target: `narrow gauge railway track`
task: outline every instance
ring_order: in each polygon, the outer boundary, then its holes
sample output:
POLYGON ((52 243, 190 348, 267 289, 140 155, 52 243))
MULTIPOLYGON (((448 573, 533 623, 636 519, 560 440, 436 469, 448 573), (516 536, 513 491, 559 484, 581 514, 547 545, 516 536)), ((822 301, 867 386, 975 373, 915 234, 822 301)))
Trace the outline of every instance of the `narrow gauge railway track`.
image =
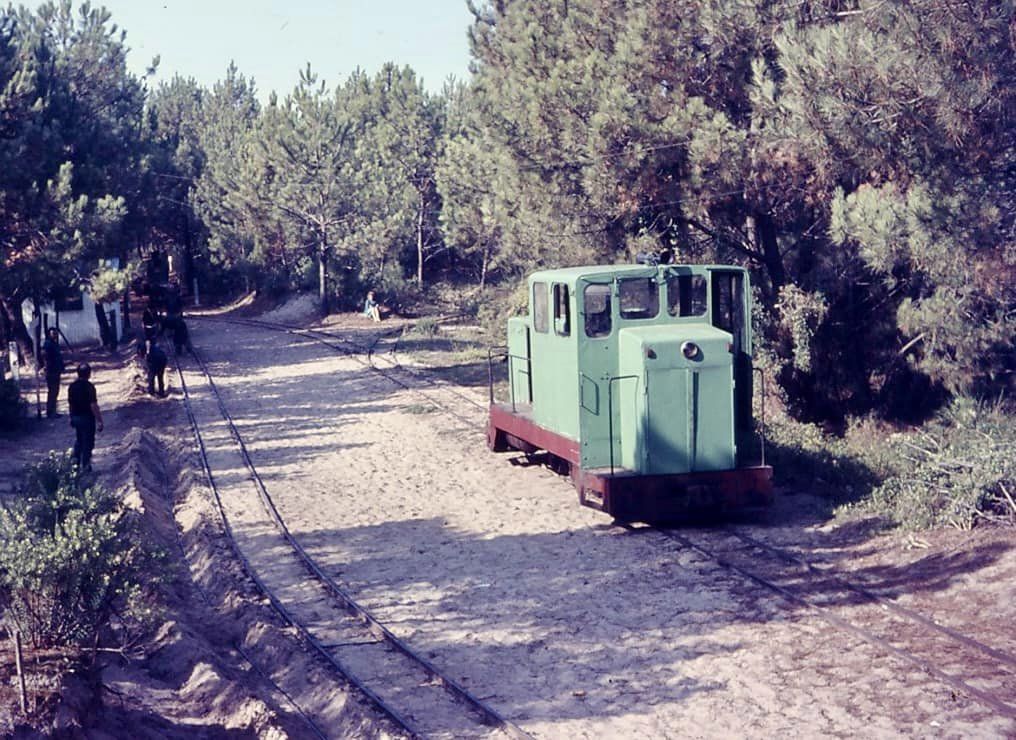
POLYGON ((800 557, 746 534, 742 528, 728 525, 715 532, 705 535, 659 528, 649 528, 738 576, 776 593, 785 600, 815 613, 838 630, 855 636, 901 661, 916 667, 935 680, 966 696, 1000 716, 1016 720, 1016 704, 1011 703, 1016 696, 1016 656, 961 633, 909 608, 903 607, 836 573, 819 568, 800 557), (848 603, 857 611, 849 620, 836 613, 830 605, 848 603), (762 552, 769 558, 759 558, 762 552))
POLYGON ((196 316, 199 321, 210 321, 240 325, 287 333, 315 341, 354 359, 366 368, 378 373, 394 384, 419 395, 447 415, 470 427, 474 426, 481 417, 485 424, 488 410, 487 404, 450 384, 422 371, 406 367, 400 363, 395 354, 395 346, 391 351, 383 353, 375 351, 381 341, 394 332, 382 333, 370 343, 359 343, 347 337, 320 329, 311 329, 280 323, 254 319, 196 316), (420 383, 455 397, 463 405, 475 409, 477 415, 470 419, 460 411, 450 408, 448 404, 435 399, 421 388, 420 383), (399 376, 407 376, 413 379, 413 384, 399 376), (381 366, 378 361, 387 363, 387 367, 381 366))
MULTIPOLYGON (((810 610, 841 632, 853 635, 905 663, 918 668, 933 679, 1003 717, 1016 720, 1016 704, 1010 703, 1016 695, 1016 656, 968 636, 914 610, 899 605, 828 570, 816 567, 798 556, 749 535, 740 528, 728 526, 721 531, 741 543, 741 547, 719 546, 696 535, 655 528, 649 528, 745 579, 776 593, 787 601, 810 610), (849 603, 856 608, 865 608, 865 627, 837 615, 827 603, 849 603), (771 558, 769 565, 762 565, 757 553, 766 552, 771 558), (795 567, 794 573, 786 570, 787 565, 795 567), (801 579, 802 571, 811 579, 801 579)), ((375 351, 387 335, 382 335, 368 346, 326 331, 253 320, 217 319, 303 336, 322 343, 361 362, 403 388, 423 392, 393 375, 397 371, 456 395, 457 399, 477 408, 486 416, 486 405, 423 372, 405 368, 395 356, 395 348, 384 354, 375 351), (376 359, 382 356, 390 367, 378 367, 376 359)), ((429 401, 444 412, 464 422, 476 423, 428 396, 429 401)))
MULTIPOLYGON (((291 533, 278 512, 200 353, 192 351, 197 372, 177 366, 185 401, 204 469, 228 539, 249 576, 284 619, 298 630, 307 642, 344 681, 357 687, 380 711, 412 737, 425 738, 494 737, 529 738, 525 732, 473 695, 388 630, 317 565, 291 533)), ((301 713, 318 736, 327 736, 328 721, 312 718, 313 711, 301 706, 301 713)), ((340 682, 335 691, 345 688, 340 682)))

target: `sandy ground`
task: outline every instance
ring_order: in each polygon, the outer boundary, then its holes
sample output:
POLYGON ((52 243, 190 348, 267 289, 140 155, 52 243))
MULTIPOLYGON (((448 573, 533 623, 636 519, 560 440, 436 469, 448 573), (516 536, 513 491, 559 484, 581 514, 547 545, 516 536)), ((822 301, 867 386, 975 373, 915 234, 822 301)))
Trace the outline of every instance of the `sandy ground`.
MULTIPOLYGON (((601 514, 581 507, 569 482, 543 468, 512 464, 512 456, 486 452, 482 411, 431 388, 425 396, 405 390, 322 345, 300 337, 193 319, 190 334, 209 362, 270 491, 295 535, 329 571, 393 630, 535 738, 722 737, 1016 737, 1016 725, 893 658, 654 532, 616 528, 601 514), (460 417, 447 416, 435 403, 456 403, 460 417)), ((66 690, 64 722, 87 728, 87 737, 302 737, 307 733, 278 685, 313 695, 317 666, 252 590, 221 538, 202 480, 174 378, 170 400, 155 401, 142 394, 129 368, 99 360, 96 380, 108 423, 96 452, 96 471, 146 510, 153 536, 172 554, 176 570, 166 595, 167 617, 143 661, 107 664, 99 678, 108 688, 85 700, 66 690)), ((862 521, 825 522, 808 496, 783 494, 774 510, 750 531, 852 574, 877 590, 991 644, 1016 652, 1016 553, 1011 530, 930 533, 919 539, 876 535, 862 521)), ((37 422, 31 435, 16 446, 0 439, 0 495, 25 460, 73 441, 65 419, 37 422)), ((348 696, 336 696, 339 720, 350 738, 385 734, 368 711, 348 696)), ((380 328, 356 316, 332 321, 366 341, 380 328)), ((274 313, 288 322, 308 318, 303 304, 274 313)), ((843 619, 859 614, 851 604, 832 605, 843 619)), ((487 388, 466 389, 482 404, 487 388)))
MULTIPOLYGON (((569 482, 542 468, 512 465, 508 456, 488 454, 484 445, 482 412, 447 396, 473 423, 446 415, 432 405, 441 395, 431 389, 425 397, 394 385, 351 359, 301 337, 195 320, 191 335, 204 352, 272 495, 293 531, 320 562, 393 630, 534 736, 543 738, 794 736, 861 736, 1002 737, 1016 734, 1015 724, 854 637, 836 631, 810 611, 798 609, 653 532, 614 528, 601 514, 579 507, 569 482)), ((903 537, 878 537, 854 522, 831 525, 808 515, 809 497, 786 495, 757 533, 852 571, 886 593, 922 609, 987 642, 1013 648, 1015 556, 1010 531, 928 534, 926 547, 910 547, 903 537)), ((854 606, 833 605, 839 615, 850 620, 854 606)), ((472 389, 481 402, 486 388, 472 389)))

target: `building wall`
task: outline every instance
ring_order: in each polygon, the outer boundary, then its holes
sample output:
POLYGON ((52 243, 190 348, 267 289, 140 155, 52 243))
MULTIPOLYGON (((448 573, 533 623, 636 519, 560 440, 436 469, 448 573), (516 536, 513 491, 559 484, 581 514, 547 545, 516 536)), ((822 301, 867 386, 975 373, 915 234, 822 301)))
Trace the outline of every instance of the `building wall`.
MULTIPOLYGON (((23 301, 21 307, 23 320, 31 335, 36 336, 36 327, 41 321, 43 332, 53 326, 57 326, 68 343, 75 346, 79 345, 98 344, 101 340, 100 330, 95 314, 95 303, 88 293, 83 293, 83 309, 74 311, 57 311, 53 303, 45 303, 40 306, 40 316, 34 316, 34 303, 29 299, 23 301)), ((118 339, 123 337, 123 321, 120 304, 116 302, 103 303, 103 308, 107 315, 113 314, 113 320, 109 323, 116 328, 118 339)))

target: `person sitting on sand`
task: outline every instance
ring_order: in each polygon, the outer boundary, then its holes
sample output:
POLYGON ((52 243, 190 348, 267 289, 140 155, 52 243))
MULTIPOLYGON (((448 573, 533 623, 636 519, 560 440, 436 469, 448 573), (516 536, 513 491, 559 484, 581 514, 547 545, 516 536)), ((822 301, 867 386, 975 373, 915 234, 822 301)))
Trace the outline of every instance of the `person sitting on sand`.
POLYGON ((368 291, 364 304, 363 315, 370 318, 376 322, 380 322, 381 320, 379 304, 375 301, 375 295, 374 291, 368 291))

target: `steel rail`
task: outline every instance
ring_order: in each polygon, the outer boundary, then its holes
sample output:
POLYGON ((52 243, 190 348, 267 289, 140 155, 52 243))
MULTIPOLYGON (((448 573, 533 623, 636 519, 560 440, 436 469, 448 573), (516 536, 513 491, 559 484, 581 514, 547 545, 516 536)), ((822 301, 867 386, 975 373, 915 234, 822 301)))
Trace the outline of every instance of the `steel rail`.
POLYGON ((262 479, 207 367, 197 350, 192 347, 191 352, 208 381, 221 413, 249 471, 263 505, 275 525, 306 567, 346 609, 353 616, 359 619, 375 637, 392 647, 423 668, 428 675, 480 716, 483 724, 503 730, 511 737, 521 739, 530 737, 527 733, 475 696, 453 679, 442 673, 438 667, 415 651, 380 622, 371 612, 354 600, 352 596, 322 569, 292 534, 278 510, 262 479))
MULTIPOLYGON (((226 514, 217 485, 208 460, 206 447, 190 402, 190 393, 178 359, 176 366, 181 385, 185 409, 196 441, 202 468, 215 502, 215 507, 229 543, 243 570, 261 593, 286 622, 297 630, 306 641, 341 675, 360 690, 383 712, 393 721, 408 732, 412 732, 398 713, 392 714, 387 711, 387 707, 365 687, 360 685, 356 679, 304 628, 274 595, 258 575, 240 548, 226 514)), ((324 740, 328 737, 297 703, 294 699, 289 698, 316 735, 324 740)), ((240 650, 241 654, 253 665, 252 661, 240 650)))
POLYGON ((847 580, 838 572, 832 569, 822 569, 801 557, 748 535, 732 525, 725 525, 724 530, 746 543, 764 550, 787 562, 802 566, 812 573, 831 579, 857 594, 902 616, 910 619, 979 651, 1008 666, 1016 669, 1016 656, 988 645, 907 607, 898 604, 862 586, 857 585, 847 580))
MULTIPOLYGON (((312 719, 292 696, 258 665, 238 641, 233 641, 233 647, 262 679, 280 693, 320 740, 328 740, 326 736, 312 719)), ((194 586, 201 599, 210 610, 215 611, 216 607, 209 593, 201 584, 194 582, 194 586)), ((166 467, 164 463, 160 467, 160 472, 163 479, 163 495, 168 500, 173 499, 169 487, 166 467)), ((184 401, 188 418, 197 440, 199 436, 195 427, 195 420, 192 414, 185 390, 184 401)), ((177 538, 176 547, 182 560, 186 562, 187 558, 182 542, 177 538)), ((203 444, 199 448, 199 456, 204 455, 203 444)), ((181 389, 185 381, 181 375, 181 389)), ((207 474, 203 461, 203 471, 207 474)))
MULTIPOLYGON (((723 555, 715 552, 674 531, 652 527, 656 531, 711 560, 722 567, 774 592, 790 602, 800 605, 816 613, 823 619, 842 631, 851 633, 865 641, 890 653, 900 659, 914 665, 933 678, 950 686, 955 690, 962 692, 1007 718, 1016 719, 1016 706, 1004 702, 990 693, 973 686, 909 651, 897 647, 881 637, 838 616, 829 608, 812 602, 775 583, 732 562, 723 555)), ((631 525, 622 525, 629 529, 631 525)))

